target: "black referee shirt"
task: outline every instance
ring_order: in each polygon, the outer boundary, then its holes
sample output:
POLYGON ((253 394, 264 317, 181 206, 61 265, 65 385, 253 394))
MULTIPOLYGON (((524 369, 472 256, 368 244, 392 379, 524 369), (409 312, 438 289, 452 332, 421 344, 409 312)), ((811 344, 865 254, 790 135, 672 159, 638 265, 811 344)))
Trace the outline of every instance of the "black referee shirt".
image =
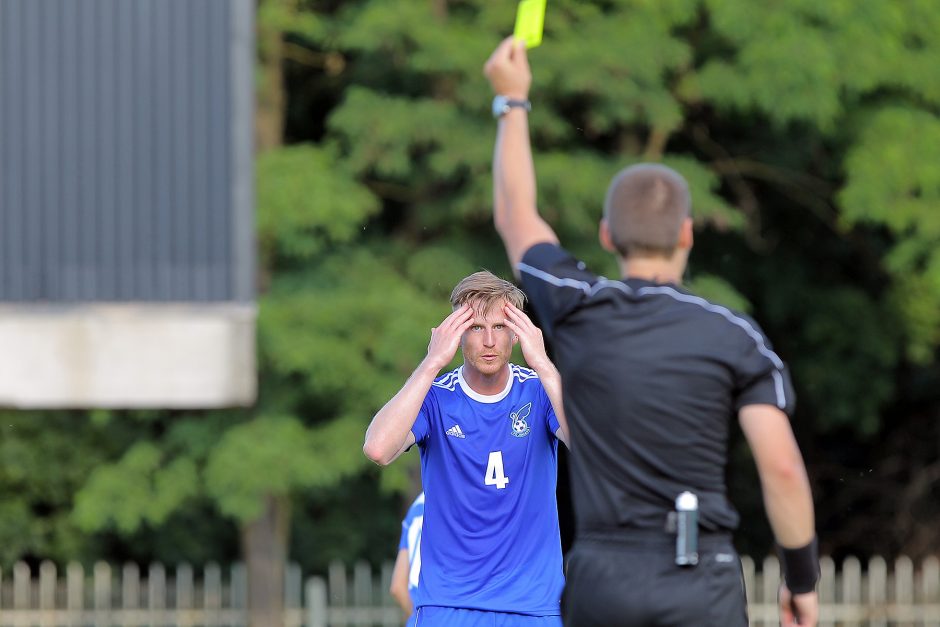
POLYGON ((523 287, 553 348, 553 357, 563 379, 564 402, 572 443, 571 470, 572 492, 578 532, 607 533, 626 527, 662 528, 678 494, 688 489, 699 496, 700 524, 709 530, 734 530, 739 516, 728 500, 724 476, 730 424, 740 408, 750 404, 770 404, 790 413, 795 399, 787 370, 756 323, 748 317, 709 302, 671 284, 657 284, 637 279, 613 281, 591 274, 582 263, 557 245, 542 243, 528 249, 519 266, 523 287))

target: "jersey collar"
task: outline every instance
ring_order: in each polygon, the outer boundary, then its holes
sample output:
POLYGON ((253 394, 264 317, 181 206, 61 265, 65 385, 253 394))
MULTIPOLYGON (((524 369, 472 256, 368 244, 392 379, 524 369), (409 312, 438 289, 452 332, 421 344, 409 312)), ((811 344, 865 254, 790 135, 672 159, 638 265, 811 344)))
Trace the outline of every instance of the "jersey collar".
POLYGON ((512 364, 509 364, 510 371, 506 386, 502 391, 494 395, 483 395, 473 390, 464 378, 462 365, 458 368, 457 373, 458 382, 464 393, 472 399, 482 403, 497 403, 506 397, 511 390, 514 378, 512 370, 512 364))

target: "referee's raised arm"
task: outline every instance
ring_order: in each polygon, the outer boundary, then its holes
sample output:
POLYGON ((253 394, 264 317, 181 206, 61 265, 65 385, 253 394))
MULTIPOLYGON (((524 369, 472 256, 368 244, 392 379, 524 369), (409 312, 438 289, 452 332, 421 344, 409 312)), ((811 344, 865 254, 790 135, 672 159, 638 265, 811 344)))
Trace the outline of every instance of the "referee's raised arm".
POLYGON ((529 94, 531 75, 524 44, 509 37, 500 44, 485 64, 484 72, 494 90, 493 115, 499 121, 493 161, 494 223, 502 239, 515 275, 519 277, 518 265, 524 253, 535 244, 543 242, 557 243, 558 239, 551 227, 538 214, 536 200, 536 181, 528 130, 529 94))

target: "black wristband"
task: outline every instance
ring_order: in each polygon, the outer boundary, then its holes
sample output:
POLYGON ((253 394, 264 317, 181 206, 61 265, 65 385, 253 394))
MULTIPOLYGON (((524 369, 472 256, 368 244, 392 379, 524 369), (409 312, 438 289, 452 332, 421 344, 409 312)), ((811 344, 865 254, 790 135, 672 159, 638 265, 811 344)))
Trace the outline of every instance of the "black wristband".
POLYGON ((794 594, 800 594, 814 591, 819 577, 818 541, 815 536, 810 543, 800 548, 788 549, 777 545, 783 570, 784 580, 789 590, 794 594))

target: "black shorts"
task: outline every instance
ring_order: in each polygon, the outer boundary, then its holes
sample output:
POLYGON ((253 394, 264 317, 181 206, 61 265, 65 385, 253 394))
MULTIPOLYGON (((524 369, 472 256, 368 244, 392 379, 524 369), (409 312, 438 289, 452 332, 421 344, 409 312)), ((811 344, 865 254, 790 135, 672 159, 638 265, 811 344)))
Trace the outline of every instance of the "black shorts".
POLYGON ((699 564, 693 567, 680 567, 675 564, 675 537, 662 532, 645 531, 604 538, 579 538, 569 555, 562 609, 565 627, 747 627, 748 621, 745 594, 740 560, 728 534, 703 535, 699 539, 699 564))

